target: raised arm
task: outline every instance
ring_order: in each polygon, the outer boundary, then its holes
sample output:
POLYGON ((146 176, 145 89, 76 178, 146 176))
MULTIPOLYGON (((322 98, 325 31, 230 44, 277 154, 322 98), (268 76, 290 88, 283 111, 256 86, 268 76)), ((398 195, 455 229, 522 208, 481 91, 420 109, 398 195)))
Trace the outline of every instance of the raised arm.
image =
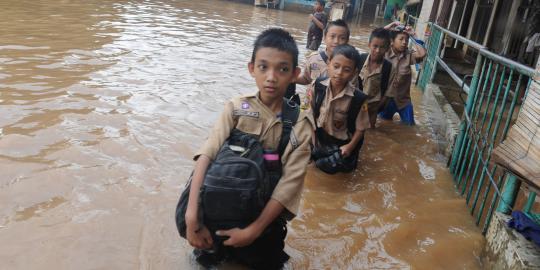
POLYGON ((412 28, 408 27, 407 30, 406 30, 409 35, 413 41, 413 47, 414 51, 412 55, 415 57, 416 62, 421 62, 425 56, 426 54, 426 49, 416 41, 417 39, 416 33, 412 28))
POLYGON ((313 14, 310 14, 310 18, 315 24, 318 27, 323 31, 325 26, 324 26, 323 22, 322 22, 316 18, 313 14))

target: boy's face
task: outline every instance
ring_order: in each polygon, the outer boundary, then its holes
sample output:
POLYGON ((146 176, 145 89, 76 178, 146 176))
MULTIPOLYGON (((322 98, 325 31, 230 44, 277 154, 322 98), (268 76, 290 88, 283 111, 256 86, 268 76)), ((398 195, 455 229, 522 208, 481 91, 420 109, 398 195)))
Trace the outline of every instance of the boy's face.
POLYGON ((314 7, 314 11, 319 12, 323 10, 323 9, 322 5, 318 2, 315 2, 314 7))
POLYGON ((369 43, 370 52, 370 56, 372 60, 379 61, 383 59, 385 54, 389 48, 389 45, 388 45, 386 40, 377 37, 373 37, 369 43))
POLYGON ((356 70, 355 62, 352 60, 340 54, 333 57, 328 65, 328 73, 333 87, 342 88, 354 77, 356 70))
POLYGON ((408 35, 405 33, 399 33, 392 41, 392 48, 397 52, 403 52, 407 49, 408 45, 408 35))
POLYGON ((324 42, 326 46, 326 51, 328 55, 332 55, 333 49, 339 45, 347 44, 348 43, 348 39, 347 30, 345 27, 337 26, 331 26, 328 30, 324 38, 324 42))
POLYGON ((266 100, 275 100, 283 97, 289 84, 297 77, 300 72, 299 67, 293 67, 293 56, 289 53, 281 51, 275 48, 263 47, 256 52, 254 62, 248 64, 248 68, 251 75, 255 80, 261 96, 261 99, 266 100))

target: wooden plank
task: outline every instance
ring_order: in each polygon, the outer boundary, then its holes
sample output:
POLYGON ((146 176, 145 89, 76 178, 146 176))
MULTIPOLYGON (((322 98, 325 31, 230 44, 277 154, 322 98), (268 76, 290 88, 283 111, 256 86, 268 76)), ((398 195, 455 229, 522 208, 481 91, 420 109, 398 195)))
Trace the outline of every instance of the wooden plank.
POLYGON ((521 108, 515 123, 509 131, 504 141, 494 149, 492 155, 494 162, 509 170, 528 184, 536 189, 540 189, 540 89, 534 86, 530 88, 524 103, 521 108))
POLYGON ((521 110, 521 112, 527 113, 531 119, 538 121, 540 121, 540 115, 536 113, 535 108, 529 105, 530 106, 523 106, 521 110))
POLYGON ((520 124, 515 126, 517 127, 515 128, 509 132, 509 136, 518 136, 522 138, 523 139, 531 140, 534 136, 534 132, 528 129, 527 128, 526 126, 521 123, 520 124))

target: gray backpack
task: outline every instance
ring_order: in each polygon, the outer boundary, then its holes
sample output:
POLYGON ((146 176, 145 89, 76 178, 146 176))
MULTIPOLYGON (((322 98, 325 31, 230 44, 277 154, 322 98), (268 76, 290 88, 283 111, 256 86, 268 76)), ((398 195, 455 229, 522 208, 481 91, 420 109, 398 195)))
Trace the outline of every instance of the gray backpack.
MULTIPOLYGON (((281 165, 270 168, 265 163, 263 147, 256 136, 233 129, 229 137, 222 146, 215 159, 208 168, 199 196, 199 223, 204 225, 212 232, 219 229, 244 228, 254 221, 261 213, 269 199, 282 174, 281 165)), ((299 109, 296 105, 290 104, 284 99, 282 113, 283 130, 277 152, 281 157, 289 141, 292 128, 298 119, 299 109)), ((181 196, 176 209, 176 221, 178 230, 181 236, 185 238, 186 234, 185 214, 189 197, 191 177, 181 196)))

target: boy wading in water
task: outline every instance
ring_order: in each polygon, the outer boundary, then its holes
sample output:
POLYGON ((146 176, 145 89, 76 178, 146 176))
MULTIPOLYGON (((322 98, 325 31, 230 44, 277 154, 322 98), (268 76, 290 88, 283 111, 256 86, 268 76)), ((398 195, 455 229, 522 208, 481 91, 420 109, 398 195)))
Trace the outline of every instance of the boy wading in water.
MULTIPOLYGON (((299 75, 298 60, 298 51, 295 41, 289 33, 280 29, 268 29, 260 34, 255 41, 251 60, 247 68, 255 80, 258 92, 233 99, 225 104, 225 108, 210 134, 207 140, 195 156, 196 163, 192 178, 187 209, 185 213, 186 237, 190 244, 197 249, 194 252, 197 261, 205 266, 214 265, 226 260, 234 261, 246 265, 252 269, 280 269, 289 257, 283 250, 287 230, 285 221, 295 216, 298 210, 306 169, 310 156, 310 145, 312 138, 313 125, 309 115, 300 112, 295 123, 291 125, 290 139, 285 145, 283 154, 272 160, 279 162, 279 178, 270 198, 256 218, 244 228, 223 229, 226 223, 215 225, 215 230, 199 219, 199 193, 205 179, 209 165, 213 162, 225 141, 237 130, 256 137, 265 150, 276 150, 281 145, 280 140, 285 124, 282 120, 282 112, 287 105, 284 101, 284 96, 287 86, 299 75)), ((226 201, 221 201, 216 204, 226 204, 226 201)), ((213 181, 227 181, 228 179, 218 180, 213 181)))
POLYGON ((312 84, 315 80, 321 76, 326 77, 328 76, 327 70, 328 66, 329 58, 335 48, 340 45, 347 44, 349 40, 350 32, 348 26, 344 20, 337 20, 329 23, 325 29, 324 34, 324 42, 326 46, 325 51, 314 52, 307 58, 303 72, 296 78, 296 83, 304 85, 311 84, 307 88, 305 105, 309 106, 311 98, 313 85, 312 84))
POLYGON ((321 0, 316 0, 313 7, 314 13, 309 15, 309 21, 307 41, 306 48, 313 51, 317 51, 321 43, 323 35, 323 30, 325 28, 327 21, 327 15, 324 13, 325 1, 321 0))
POLYGON ((375 126, 377 115, 384 107, 386 99, 385 94, 388 86, 392 65, 390 62, 384 59, 386 53, 390 46, 390 39, 388 30, 382 28, 378 28, 373 30, 370 36, 368 45, 369 49, 369 54, 360 54, 360 64, 361 64, 359 76, 363 91, 368 97, 368 108, 371 128, 375 128, 375 126))
POLYGON ((359 59, 358 51, 350 45, 340 45, 333 50, 328 67, 328 78, 318 78, 314 84, 314 90, 312 102, 312 109, 316 125, 314 144, 315 146, 312 156, 317 167, 326 173, 349 172, 356 168, 360 149, 363 143, 364 131, 370 127, 367 102, 367 96, 350 83, 357 74, 359 59))
POLYGON ((385 29, 390 30, 391 48, 386 54, 386 59, 392 63, 392 72, 390 76, 390 82, 386 94, 388 101, 384 109, 380 114, 381 118, 388 120, 392 120, 395 113, 399 113, 402 123, 409 125, 415 125, 413 107, 410 95, 410 90, 412 78, 412 74, 411 65, 423 60, 426 50, 416 42, 414 44, 414 51, 409 51, 408 46, 409 38, 411 35, 414 39, 415 34, 413 29, 400 27, 400 22, 394 22, 384 27, 385 29))

